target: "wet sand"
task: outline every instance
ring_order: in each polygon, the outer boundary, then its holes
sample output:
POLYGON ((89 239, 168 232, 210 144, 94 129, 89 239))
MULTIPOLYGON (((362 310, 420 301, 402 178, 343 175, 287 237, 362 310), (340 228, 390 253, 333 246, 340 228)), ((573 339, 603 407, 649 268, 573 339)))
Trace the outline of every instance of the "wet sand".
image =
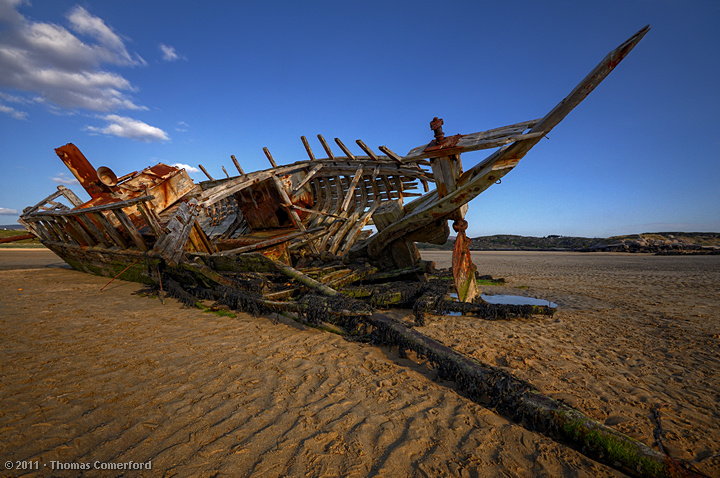
MULTIPOLYGON (((9 476, 76 476, 78 471, 52 471, 52 463, 152 463, 152 470, 131 472, 136 476, 623 476, 542 435, 530 432, 463 397, 422 362, 399 358, 393 350, 346 341, 340 336, 305 327, 283 317, 223 317, 136 295, 141 285, 117 280, 100 293, 108 279, 68 270, 50 251, 0 250, 0 377, 0 457, 3 461, 36 460, 41 470, 30 472, 9 471, 9 476)), ((695 462, 698 469, 711 476, 720 476, 720 361, 720 256, 670 256, 514 252, 510 253, 472 253, 481 273, 507 279, 504 287, 484 287, 484 291, 540 297, 560 304, 556 316, 498 322, 456 317, 435 318, 419 330, 483 362, 506 369, 551 395, 649 445, 653 444, 652 408, 661 404, 664 445, 674 457, 695 462)), ((447 266, 450 253, 423 253, 425 258, 447 266)), ((87 476, 119 476, 124 472, 90 470, 87 476)))

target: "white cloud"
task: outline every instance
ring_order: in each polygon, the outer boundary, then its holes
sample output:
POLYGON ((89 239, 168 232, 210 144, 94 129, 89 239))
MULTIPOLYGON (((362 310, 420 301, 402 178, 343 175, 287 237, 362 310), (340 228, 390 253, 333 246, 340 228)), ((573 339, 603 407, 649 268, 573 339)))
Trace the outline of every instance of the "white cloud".
POLYGON ((190 127, 186 122, 182 121, 178 122, 175 128, 176 131, 182 132, 186 132, 188 131, 190 127))
POLYGON ((105 58, 110 62, 130 65, 141 64, 147 64, 137 53, 133 58, 128 52, 121 38, 106 25, 103 20, 91 14, 81 6, 75 6, 68 14, 68 19, 73 30, 80 34, 84 34, 93 38, 100 44, 93 47, 99 58, 105 58))
POLYGON ((16 215, 20 213, 17 211, 18 210, 1 207, 0 208, 0 215, 16 215))
POLYGON ((62 184, 67 186, 72 185, 79 185, 79 181, 73 176, 70 176, 68 173, 62 172, 51 178, 51 180, 57 183, 62 184))
POLYGON ((178 54, 174 47, 162 43, 158 46, 162 52, 163 56, 163 60, 170 62, 180 60, 186 60, 185 57, 178 54))
MULTIPOLYGON (((107 113, 122 109, 138 110, 147 108, 137 104, 129 95, 136 90, 127 79, 119 74, 105 70, 102 65, 134 66, 147 64, 139 55, 129 53, 122 38, 100 19, 79 6, 72 8, 67 14, 68 28, 53 23, 32 21, 16 10, 24 2, 17 0, 0 0, 0 88, 40 96, 37 102, 69 109, 84 109, 107 113)), ((2 112, 13 114, 6 105, 2 112)))
POLYGON ((189 173, 197 173, 201 171, 197 168, 186 164, 180 163, 174 163, 176 164, 172 164, 172 166, 182 169, 184 169, 189 173))
POLYGON ((20 111, 6 105, 0 103, 0 112, 7 114, 11 116, 16 119, 23 120, 27 119, 28 113, 26 112, 20 111))
POLYGON ((108 115, 103 118, 109 123, 103 128, 90 126, 86 127, 87 131, 121 137, 146 142, 168 141, 170 139, 167 133, 161 129, 147 124, 141 121, 126 117, 115 115, 108 115))

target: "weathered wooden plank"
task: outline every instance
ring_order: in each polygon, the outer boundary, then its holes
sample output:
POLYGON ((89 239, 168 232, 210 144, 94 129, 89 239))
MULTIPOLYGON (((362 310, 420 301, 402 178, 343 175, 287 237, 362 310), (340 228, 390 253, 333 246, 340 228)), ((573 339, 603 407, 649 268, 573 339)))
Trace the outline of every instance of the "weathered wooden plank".
POLYGON ((307 174, 299 184, 292 190, 291 194, 295 194, 323 168, 323 164, 321 163, 315 165, 307 174))
POLYGON ((100 230, 107 235, 112 242, 118 247, 122 249, 127 249, 128 245, 126 241, 115 227, 101 211, 92 211, 86 214, 98 225, 100 230))
POLYGON ((166 225, 166 232, 156 242, 151 252, 158 255, 166 260, 170 266, 175 266, 179 263, 184 251, 184 246, 187 241, 192 229, 196 217, 200 210, 196 200, 192 198, 189 202, 180 204, 175 214, 166 225))
POLYGON ((130 236, 135 245, 142 251, 144 252, 148 250, 147 245, 144 240, 127 215, 122 209, 112 209, 115 216, 125 229, 130 236))
POLYGON ((58 211, 43 211, 30 214, 31 217, 39 214, 46 216, 69 216, 101 211, 109 211, 115 209, 123 208, 131 206, 139 202, 147 201, 155 199, 155 197, 151 195, 149 196, 144 196, 127 200, 96 206, 86 208, 58 211))
POLYGON ((112 243, 106 239, 105 235, 101 231, 90 218, 88 215, 82 214, 75 216, 91 234, 95 238, 95 242, 105 247, 111 247, 112 243))
POLYGON ((540 137, 543 135, 528 132, 524 134, 524 131, 536 125, 540 120, 532 120, 479 132, 463 135, 460 139, 455 147, 426 152, 425 149, 429 144, 419 146, 413 149, 403 158, 403 162, 414 162, 422 159, 474 151, 499 147, 515 141, 532 138, 540 137))
POLYGON ((349 251, 359 238, 363 228, 370 222, 374 213, 381 204, 380 202, 375 202, 360 218, 346 236, 344 243, 340 250, 340 254, 342 255, 349 251))
POLYGON ((82 205, 84 202, 72 191, 63 185, 57 186, 57 190, 75 207, 82 205))
POLYGON ((309 229, 305 231, 298 231, 286 234, 253 244, 215 253, 215 255, 221 256, 225 256, 249 252, 280 244, 300 237, 306 237, 306 239, 312 236, 308 235, 323 229, 324 228, 315 228, 313 229, 309 229))
POLYGON ((58 222, 66 233, 68 233, 80 246, 87 247, 95 246, 95 243, 85 231, 80 227, 75 218, 61 217, 57 221, 63 221, 64 225, 60 222, 58 222))
POLYGON ((145 202, 141 202, 137 204, 137 208, 139 212, 148 226, 151 232, 157 237, 161 236, 163 232, 162 228, 159 223, 159 221, 155 214, 153 209, 148 207, 145 202))

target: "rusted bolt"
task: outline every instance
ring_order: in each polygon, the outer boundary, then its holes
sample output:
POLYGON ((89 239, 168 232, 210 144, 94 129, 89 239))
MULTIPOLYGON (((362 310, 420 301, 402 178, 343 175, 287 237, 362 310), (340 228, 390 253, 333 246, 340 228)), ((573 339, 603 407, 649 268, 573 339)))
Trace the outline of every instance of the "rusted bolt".
POLYGON ((453 230, 457 233, 467 230, 468 226, 468 222, 463 219, 459 219, 461 220, 455 220, 453 223, 453 230))
POLYGON ((444 134, 442 130, 442 127, 445 122, 437 117, 433 117, 435 118, 430 122, 430 126, 434 133, 436 143, 439 144, 444 140, 444 134))

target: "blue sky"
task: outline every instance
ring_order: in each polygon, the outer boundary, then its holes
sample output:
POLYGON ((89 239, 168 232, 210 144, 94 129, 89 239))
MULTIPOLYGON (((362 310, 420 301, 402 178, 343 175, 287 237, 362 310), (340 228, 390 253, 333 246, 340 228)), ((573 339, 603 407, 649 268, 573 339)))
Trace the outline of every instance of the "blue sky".
MULTIPOLYGON (((654 231, 720 231, 720 137, 714 123, 720 111, 720 2, 663 0, 507 2, 287 1, 252 2, 0 0, 0 224, 12 224, 24 207, 35 203, 72 178, 52 149, 73 141, 95 166, 108 166, 120 175, 161 162, 169 164, 203 165, 216 177, 222 177, 222 164, 231 172, 233 153, 247 171, 269 167, 261 148, 267 146, 279 164, 306 159, 300 136, 308 136, 317 156, 322 149, 315 136, 338 137, 351 146, 359 138, 375 149, 382 144, 401 154, 432 139, 429 122, 435 115, 444 118, 446 134, 469 133, 544 116, 611 50, 648 23, 653 28, 615 71, 505 178, 470 203, 469 236, 498 234, 603 236, 654 231)), ((490 151, 463 154, 465 169, 482 160, 490 151)), ((195 180, 205 179, 201 172, 190 171, 195 180)))

